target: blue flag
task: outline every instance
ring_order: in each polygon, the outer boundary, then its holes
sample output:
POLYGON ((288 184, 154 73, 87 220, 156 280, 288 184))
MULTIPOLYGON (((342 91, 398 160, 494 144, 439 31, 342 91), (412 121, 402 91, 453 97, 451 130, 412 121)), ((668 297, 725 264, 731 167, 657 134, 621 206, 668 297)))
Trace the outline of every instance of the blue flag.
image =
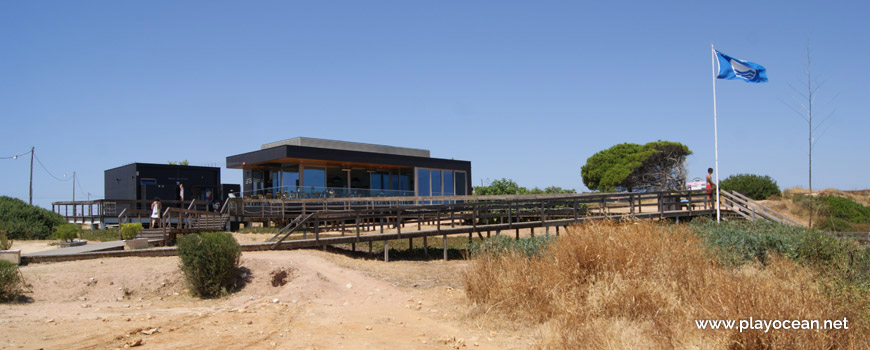
POLYGON ((719 79, 741 79, 747 82, 754 83, 762 83, 768 81, 765 68, 758 64, 733 58, 716 50, 716 54, 719 62, 719 71, 717 77, 719 79))

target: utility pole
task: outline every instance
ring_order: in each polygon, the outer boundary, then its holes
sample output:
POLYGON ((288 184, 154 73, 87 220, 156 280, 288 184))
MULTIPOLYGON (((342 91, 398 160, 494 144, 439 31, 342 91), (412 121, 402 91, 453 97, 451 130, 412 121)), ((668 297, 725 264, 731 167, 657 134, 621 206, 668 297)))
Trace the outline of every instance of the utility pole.
POLYGON ((35 146, 32 146, 31 154, 30 169, 30 178, 29 199, 29 205, 33 206, 32 205, 33 183, 33 163, 35 150, 35 146))
POLYGON ((813 202, 812 179, 812 157, 813 141, 812 112, 813 94, 811 77, 810 52, 808 46, 807 51, 807 75, 808 81, 807 85, 808 91, 808 111, 809 133, 808 141, 809 147, 808 169, 809 191, 809 227, 812 228, 813 222, 813 202))

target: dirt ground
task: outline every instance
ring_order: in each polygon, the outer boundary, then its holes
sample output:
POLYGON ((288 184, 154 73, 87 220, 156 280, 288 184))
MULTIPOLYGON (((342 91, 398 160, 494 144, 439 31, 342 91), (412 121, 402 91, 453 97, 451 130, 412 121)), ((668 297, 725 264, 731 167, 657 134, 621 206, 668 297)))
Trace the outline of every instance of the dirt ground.
POLYGON ((466 266, 467 261, 397 261, 389 262, 355 259, 329 252, 304 250, 298 251, 244 252, 241 261, 249 281, 238 291, 221 299, 201 300, 188 295, 179 269, 177 257, 115 258, 29 265, 20 268, 32 290, 30 303, 0 305, 0 349, 113 349, 127 346, 156 349, 178 348, 195 349, 452 349, 523 349, 532 345, 533 340, 523 336, 524 332, 510 332, 480 324, 469 313, 460 278, 466 266), (286 272, 283 283, 273 275, 286 272))

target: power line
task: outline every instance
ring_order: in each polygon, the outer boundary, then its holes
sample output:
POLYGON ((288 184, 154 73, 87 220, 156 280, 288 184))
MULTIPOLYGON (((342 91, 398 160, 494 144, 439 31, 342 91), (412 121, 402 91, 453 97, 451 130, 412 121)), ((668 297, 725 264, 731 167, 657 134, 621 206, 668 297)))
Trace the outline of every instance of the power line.
POLYGON ((89 192, 84 191, 77 177, 75 180, 75 181, 78 186, 79 189, 81 193, 85 194, 89 192))
POLYGON ((4 157, 0 157, 0 159, 17 159, 17 158, 27 154, 30 154, 31 152, 32 151, 28 151, 20 154, 17 154, 12 156, 4 157))
POLYGON ((63 182, 71 180, 71 178, 61 179, 52 174, 44 165, 38 157, 35 157, 35 158, 40 166, 53 178, 58 181, 63 182))

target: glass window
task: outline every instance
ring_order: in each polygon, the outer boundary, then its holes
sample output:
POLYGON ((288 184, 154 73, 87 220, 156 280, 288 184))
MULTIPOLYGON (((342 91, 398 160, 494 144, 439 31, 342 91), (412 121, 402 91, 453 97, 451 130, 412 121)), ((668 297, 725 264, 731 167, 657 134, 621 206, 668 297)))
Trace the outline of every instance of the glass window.
POLYGON ((431 176, 430 174, 431 184, 431 189, 432 196, 442 196, 442 185, 441 170, 431 170, 431 176))
POLYGON ((370 188, 370 176, 368 172, 364 170, 353 169, 351 172, 351 188, 366 189, 370 188))
POLYGON ((370 188, 373 190, 381 190, 384 188, 383 185, 383 177, 381 173, 371 173, 370 177, 371 179, 371 184, 370 188))
POLYGON ((454 172, 447 170, 443 170, 443 194, 446 196, 454 196, 454 172))
POLYGON ((411 181, 410 176, 406 175, 400 175, 400 190, 403 191, 403 195, 405 192, 412 191, 411 185, 411 181))
POLYGON ((318 192, 323 191, 326 184, 325 170, 321 168, 310 168, 306 167, 304 170, 304 187, 307 192, 318 192))
POLYGON ((430 187, 430 178, 429 180, 430 172, 428 169, 417 169, 417 175, 418 193, 419 196, 431 196, 430 187))
POLYGON ((455 173, 455 194, 458 195, 466 195, 466 174, 467 173, 458 171, 456 172, 455 173))
POLYGON ((282 192, 285 192, 285 196, 291 193, 294 193, 298 191, 299 181, 299 169, 298 165, 292 165, 290 166, 286 166, 282 168, 282 180, 281 184, 282 188, 282 192))
POLYGON ((327 187, 334 188, 343 188, 347 187, 347 173, 338 167, 327 167, 326 170, 327 187))
POLYGON ((258 195, 263 194, 264 171, 254 170, 251 172, 252 178, 252 195, 258 195))

